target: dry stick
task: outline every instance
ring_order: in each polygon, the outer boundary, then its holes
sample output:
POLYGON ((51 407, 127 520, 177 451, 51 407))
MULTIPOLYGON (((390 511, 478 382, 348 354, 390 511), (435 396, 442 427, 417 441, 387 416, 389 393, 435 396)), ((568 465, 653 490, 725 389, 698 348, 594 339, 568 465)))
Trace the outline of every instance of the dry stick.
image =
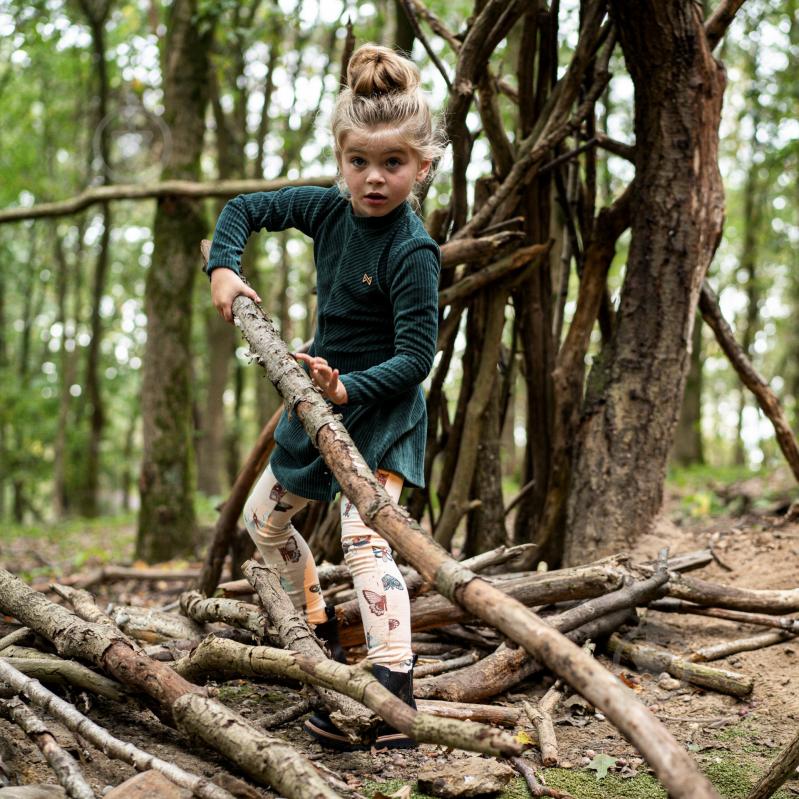
POLYGON ((665 671, 681 680, 720 692, 740 697, 749 695, 753 688, 753 678, 738 672, 715 668, 691 661, 654 646, 624 641, 615 633, 608 639, 607 650, 632 663, 640 670, 646 670, 658 673, 665 671))
POLYGON ((758 404, 774 427, 776 439, 795 479, 799 482, 799 446, 778 399, 766 381, 754 367, 750 360, 735 339, 733 332, 722 314, 715 294, 706 281, 702 285, 699 302, 699 306, 704 320, 712 329, 722 349, 727 356, 742 382, 753 393, 758 404))
POLYGON ((767 799, 773 795, 781 785, 793 775, 799 765, 799 732, 793 740, 777 757, 771 764, 749 794, 747 799, 767 799))
POLYGON ((555 797, 555 799, 572 799, 572 796, 557 789, 548 787, 541 784, 536 777, 533 767, 521 758, 515 757, 510 760, 516 769, 524 778, 533 797, 555 797))
MULTIPOLYGON (((416 686, 415 696, 433 696, 457 701, 481 699, 506 690, 534 673, 542 670, 542 665, 528 655, 526 651, 509 649, 503 645, 494 653, 485 658, 474 666, 465 668, 454 674, 420 681, 416 686)), ((547 622, 576 642, 582 644, 588 637, 595 640, 608 634, 629 620, 628 609, 647 602, 660 591, 668 575, 659 569, 646 580, 626 586, 618 590, 591 600, 556 616, 548 618, 547 622)))
POLYGON ((88 589, 100 583, 108 583, 123 580, 130 580, 143 581, 147 580, 170 581, 186 581, 196 579, 199 574, 199 570, 195 569, 178 570, 174 569, 147 569, 107 565, 86 573, 74 574, 61 579, 61 584, 81 589, 88 589))
POLYGON ((770 631, 747 637, 699 648, 689 656, 689 660, 696 662, 704 662, 713 661, 746 651, 752 651, 788 641, 794 640, 796 636, 784 631, 770 631))
POLYGON ((177 614, 160 612, 152 609, 127 606, 111 606, 108 614, 115 625, 126 634, 140 641, 145 641, 149 643, 158 643, 170 640, 201 639, 209 632, 204 626, 177 614))
MULTIPOLYGON (((278 571, 271 567, 260 565, 250 559, 243 564, 242 571, 255 589, 261 601, 267 619, 278 644, 286 649, 302 654, 313 660, 325 660, 326 654, 321 643, 309 628, 301 611, 297 611, 281 586, 278 571)), ((354 742, 364 740, 378 721, 361 705, 345 694, 338 693, 324 686, 314 686, 316 691, 335 724, 354 742)))
POLYGON ((297 718, 303 715, 312 708, 312 704, 309 699, 303 698, 288 706, 261 718, 259 722, 262 728, 268 730, 273 729, 297 718))
POLYGON ((799 634, 799 619, 786 617, 771 616, 766 614, 751 613, 721 608, 704 607, 691 603, 673 599, 663 599, 650 604, 648 609, 663 612, 671 612, 698 615, 728 620, 743 623, 779 628, 794 634, 799 634))
MULTIPOLYGON (((272 676, 277 675, 301 681, 339 696, 343 694, 364 710, 361 703, 377 713, 395 728, 421 742, 429 742, 484 753, 507 756, 521 753, 523 747, 510 735, 482 724, 438 717, 415 710, 384 688, 373 675, 364 668, 336 662, 322 656, 260 646, 248 646, 211 635, 185 658, 173 665, 178 673, 196 678, 202 675, 272 676)), ((341 716, 337 713, 330 716, 339 727, 341 716)))
POLYGON ((471 651, 461 656, 433 663, 428 663, 416 666, 414 670, 414 677, 420 678, 453 671, 463 667, 471 665, 480 660, 482 656, 477 652, 471 651))
POLYGON ((337 796, 302 756, 282 740, 266 735, 230 709, 200 693, 202 689, 186 681, 165 665, 138 654, 126 636, 106 625, 82 621, 78 617, 34 591, 6 570, 0 568, 0 611, 11 615, 55 644, 61 654, 80 657, 99 666, 127 685, 137 688, 156 700, 164 710, 171 713, 180 728, 198 737, 230 759, 258 782, 271 785, 285 797, 300 799, 332 799, 337 796))
POLYGON ((51 655, 46 656, 36 650, 18 647, 9 647, 0 657, 23 673, 49 684, 69 685, 115 701, 123 701, 127 698, 123 687, 117 682, 95 672, 78 662, 64 659, 51 655))
POLYGON ((59 745, 55 737, 38 717, 18 698, 0 701, 0 714, 17 724, 38 747, 55 773, 59 783, 63 786, 68 797, 75 799, 95 799, 95 794, 83 776, 78 764, 72 756, 59 745))
POLYGON ((435 544, 416 522, 389 497, 355 447, 345 429, 282 342, 269 318, 251 300, 240 295, 233 301, 233 312, 256 358, 286 402, 287 407, 295 412, 342 488, 368 525, 377 531, 442 594, 503 632, 539 659, 601 711, 645 757, 674 799, 717 799, 718 794, 690 756, 655 717, 619 681, 592 658, 526 608, 453 560, 443 548, 435 544))
MULTIPOLYGON (((352 578, 348 568, 345 564, 319 566, 317 573, 321 588, 326 589, 338 584, 348 583, 352 585, 352 578)), ((245 578, 226 582, 218 584, 218 590, 222 592, 223 597, 230 597, 247 595, 251 596, 255 593, 253 587, 245 578)))
POLYGON ((0 640, 0 652, 1 652, 8 647, 13 646, 29 637, 31 631, 27 627, 22 627, 19 629, 14 631, 1 639, 0 640))
MULTIPOLYGON (((528 606, 538 605, 567 600, 595 597, 616 589, 623 584, 623 574, 616 568, 618 561, 600 563, 549 572, 518 576, 500 584, 503 593, 528 606)), ((473 618, 474 614, 439 595, 422 595, 411 600, 411 628, 416 631, 473 618)), ((342 645, 347 646, 362 642, 364 638, 363 628, 360 622, 360 610, 357 600, 337 605, 336 614, 340 627, 339 632, 342 645)), ((490 583, 499 585, 497 578, 487 578, 490 583)))
POLYGON ((248 631, 254 634, 259 640, 264 638, 267 625, 266 618, 259 606, 230 599, 220 598, 206 599, 199 591, 192 591, 181 594, 180 601, 181 612, 194 621, 202 623, 209 622, 222 622, 248 631))
POLYGON ((666 592, 668 596, 706 606, 720 607, 750 612, 759 612, 776 615, 799 611, 799 589, 748 589, 718 584, 678 574, 672 573, 666 592))
POLYGON ((559 760, 558 747, 552 717, 552 713, 562 697, 561 681, 557 680, 544 695, 536 707, 525 701, 523 705, 528 716, 533 723, 537 732, 543 766, 556 766, 559 760))
POLYGON ((549 252, 553 242, 545 244, 539 244, 521 248, 515 252, 459 280, 449 287, 439 292, 439 308, 443 308, 457 300, 463 301, 477 292, 508 274, 526 267, 530 269, 540 264, 549 252))
POLYGON ((205 779, 187 772, 172 763, 164 761, 130 744, 116 738, 82 714, 72 705, 46 689, 37 681, 28 677, 0 660, 0 681, 9 684, 19 693, 24 695, 33 703, 57 719, 69 729, 83 738, 108 755, 131 765, 139 771, 157 770, 177 785, 190 790, 202 799, 232 799, 231 794, 205 779))
POLYGON ((521 712, 516 708, 490 704, 484 704, 440 701, 419 699, 416 704, 419 711, 454 719, 469 720, 491 724, 514 727, 520 723, 521 712))

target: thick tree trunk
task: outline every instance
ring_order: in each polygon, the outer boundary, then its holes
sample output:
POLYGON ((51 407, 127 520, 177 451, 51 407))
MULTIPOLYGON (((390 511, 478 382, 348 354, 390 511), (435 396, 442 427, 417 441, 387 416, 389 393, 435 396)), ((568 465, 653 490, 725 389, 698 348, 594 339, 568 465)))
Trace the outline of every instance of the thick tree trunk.
POLYGON ((722 231, 723 193, 717 162, 718 130, 724 82, 723 69, 714 61, 698 9, 689 2, 637 5, 616 0, 610 4, 628 67, 635 85, 636 178, 634 186, 632 237, 617 322, 612 339, 592 369, 568 504, 565 556, 568 563, 627 548, 638 534, 646 530, 660 508, 665 470, 689 365, 688 355, 700 287, 722 231))
MULTIPOLYGON (((197 270, 197 244, 206 228, 198 202, 185 197, 167 197, 160 200, 155 219, 155 248, 145 290, 145 306, 148 318, 142 393, 143 427, 143 456, 140 482, 141 498, 136 556, 149 561, 163 560, 191 549, 195 523, 191 398, 191 332, 192 286, 197 270)), ((163 174, 164 179, 179 178, 197 181, 204 133, 204 117, 207 100, 208 34, 199 34, 196 4, 190 0, 177 0, 171 8, 165 86, 165 120, 172 135, 172 157, 163 174)))

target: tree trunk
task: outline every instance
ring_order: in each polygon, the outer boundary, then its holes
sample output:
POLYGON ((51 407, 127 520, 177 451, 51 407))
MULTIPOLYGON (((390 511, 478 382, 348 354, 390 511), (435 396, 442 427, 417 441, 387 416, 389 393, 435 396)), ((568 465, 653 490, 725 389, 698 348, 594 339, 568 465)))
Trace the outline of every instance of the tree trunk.
POLYGON ((701 427, 701 408, 703 375, 702 370, 702 327, 701 320, 695 320, 692 336, 692 346, 689 371, 687 377, 683 400, 676 430, 672 456, 673 461, 682 466, 705 463, 701 427))
MULTIPOLYGON (((89 427, 85 456, 81 471, 81 482, 78 492, 78 504, 81 515, 94 518, 98 513, 98 494, 100 470, 100 450, 105 420, 101 391, 100 368, 102 325, 100 306, 104 294, 109 262, 110 232, 112 222, 110 203, 103 203, 101 212, 103 225, 95 267, 90 318, 91 339, 86 355, 85 382, 89 427)), ((105 50, 105 25, 110 9, 110 1, 91 3, 81 0, 80 6, 89 23, 92 39, 93 60, 97 76, 97 107, 93 124, 99 131, 99 166, 101 185, 110 184, 110 152, 108 132, 108 125, 104 124, 108 115, 109 81, 105 50)))
POLYGON ((636 5, 616 0, 610 4, 627 64, 635 86, 636 179, 634 185, 632 236, 617 320, 612 339, 592 368, 568 503, 565 561, 582 562, 602 553, 627 549, 636 536, 647 530, 661 506, 663 482, 689 364, 689 349, 700 287, 722 231, 723 193, 717 161, 718 131, 724 82, 723 68, 713 59, 698 8, 688 2, 636 5))
MULTIPOLYGON (((143 429, 143 454, 140 481, 141 497, 136 556, 149 561, 163 560, 192 549, 195 522, 191 397, 191 322, 193 281, 198 269, 198 243, 206 229, 199 202, 183 197, 167 197, 160 200, 155 219, 155 246, 145 291, 145 307, 148 319, 142 393, 143 429)), ((208 61, 207 50, 210 31, 199 33, 196 4, 190 0, 176 0, 170 10, 165 81, 165 120, 172 134, 172 156, 162 178, 199 179, 207 92, 208 61)))

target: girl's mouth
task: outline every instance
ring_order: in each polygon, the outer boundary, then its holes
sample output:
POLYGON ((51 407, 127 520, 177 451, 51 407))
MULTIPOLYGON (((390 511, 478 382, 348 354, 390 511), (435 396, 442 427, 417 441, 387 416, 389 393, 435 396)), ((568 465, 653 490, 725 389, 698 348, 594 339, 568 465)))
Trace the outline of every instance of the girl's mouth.
POLYGON ((377 202, 382 201, 386 199, 384 195, 377 193, 370 193, 365 195, 365 199, 369 201, 373 201, 377 202))

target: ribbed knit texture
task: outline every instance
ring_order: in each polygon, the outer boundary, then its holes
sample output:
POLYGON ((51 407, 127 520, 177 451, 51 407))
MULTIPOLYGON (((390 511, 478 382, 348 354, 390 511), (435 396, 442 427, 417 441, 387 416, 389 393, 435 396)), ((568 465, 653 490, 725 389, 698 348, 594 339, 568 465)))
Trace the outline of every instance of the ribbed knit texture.
MULTIPOLYGON (((275 231, 293 227, 313 238, 318 298, 317 325, 311 354, 324 357, 333 368, 338 368, 348 394, 348 404, 334 407, 370 468, 384 468, 402 474, 407 484, 423 486, 427 418, 424 398, 420 386, 432 367, 437 338, 439 249, 406 202, 384 217, 357 217, 337 188, 291 187, 277 191, 240 195, 226 204, 217 222, 207 272, 223 266, 239 271, 241 254, 251 233, 263 229, 275 231)), ((275 433, 276 447, 269 463, 283 487, 304 498, 331 501, 340 489, 295 415, 290 420, 284 411, 275 433)))

